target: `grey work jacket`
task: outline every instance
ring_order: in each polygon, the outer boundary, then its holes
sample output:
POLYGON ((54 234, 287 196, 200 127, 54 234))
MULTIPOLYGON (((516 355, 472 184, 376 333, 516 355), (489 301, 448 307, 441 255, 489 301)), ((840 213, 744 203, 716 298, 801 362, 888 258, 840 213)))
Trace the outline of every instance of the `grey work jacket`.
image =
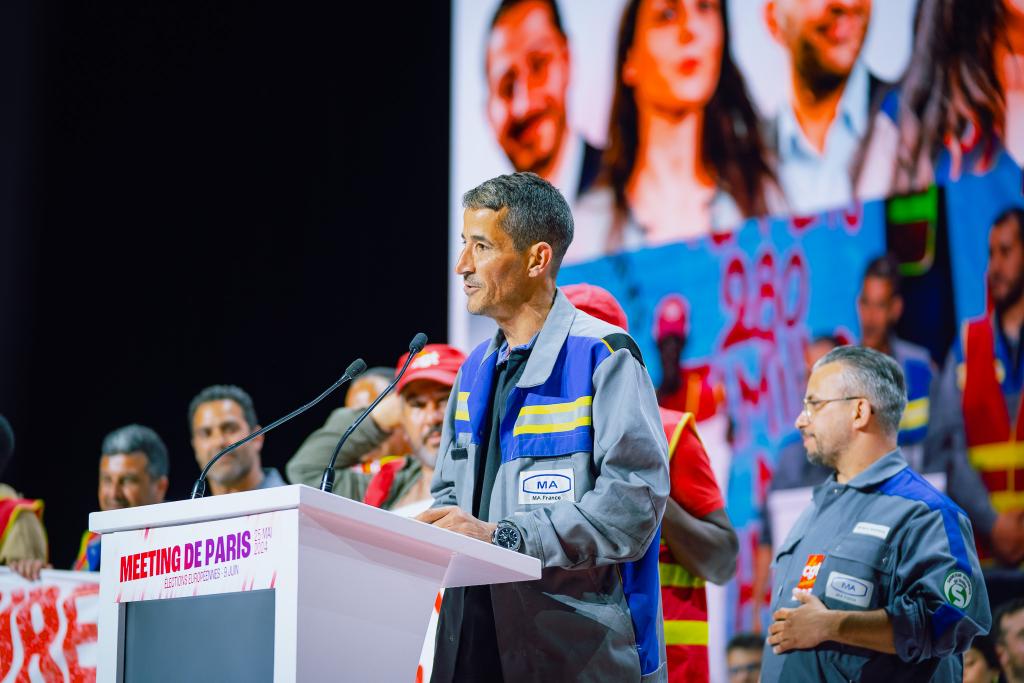
MULTIPOLYGON (((652 383, 634 342, 622 330, 576 310, 559 290, 521 376, 509 396, 506 419, 500 424, 501 462, 492 491, 487 520, 512 520, 523 531, 523 552, 542 560, 543 574, 538 581, 493 585, 491 591, 502 668, 506 681, 662 681, 667 677, 657 567, 658 531, 669 489, 667 447, 652 383)), ((471 514, 477 455, 490 420, 489 390, 498 351, 504 340, 500 332, 488 343, 481 344, 464 363, 449 400, 432 488, 435 506, 456 505, 471 514)), ((458 646, 458 623, 438 634, 438 647, 453 656, 458 646)))
POLYGON ((978 561, 971 524, 963 511, 910 468, 898 450, 888 453, 844 485, 837 483, 834 475, 815 488, 812 504, 803 512, 775 557, 771 610, 799 607, 791 594, 798 584, 822 600, 828 609, 864 611, 886 609, 894 627, 895 656, 827 641, 810 650, 794 650, 777 656, 766 643, 761 683, 809 681, 961 681, 963 653, 976 635, 987 633, 991 623, 987 592, 978 561))

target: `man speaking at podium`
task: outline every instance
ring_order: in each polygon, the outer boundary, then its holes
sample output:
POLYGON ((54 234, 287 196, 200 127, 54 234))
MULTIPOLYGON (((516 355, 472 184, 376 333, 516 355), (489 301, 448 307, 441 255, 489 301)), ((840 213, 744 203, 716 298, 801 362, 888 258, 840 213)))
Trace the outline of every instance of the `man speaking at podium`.
POLYGON ((420 515, 419 520, 541 559, 543 574, 537 581, 447 590, 442 604, 432 681, 662 681, 666 675, 658 576, 658 531, 669 488, 667 449, 653 387, 636 344, 624 331, 576 310, 555 285, 558 267, 573 237, 573 221, 567 202, 551 184, 532 173, 516 173, 491 179, 464 195, 463 248, 455 271, 463 278, 469 313, 491 317, 500 328, 493 339, 478 346, 463 363, 447 406, 438 463, 432 483, 433 507, 420 515))

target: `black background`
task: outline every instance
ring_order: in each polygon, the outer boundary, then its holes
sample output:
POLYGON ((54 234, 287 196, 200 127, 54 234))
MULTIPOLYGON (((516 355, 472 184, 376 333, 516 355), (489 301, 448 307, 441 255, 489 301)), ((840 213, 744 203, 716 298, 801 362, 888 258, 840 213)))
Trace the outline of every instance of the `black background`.
MULTIPOLYGON (((0 4, 0 354, 0 411, 14 424, 18 449, 2 480, 43 500, 54 566, 69 566, 96 501, 97 467, 101 438, 113 428, 136 421, 159 431, 171 451, 170 500, 185 497, 197 473, 189 442, 186 414, 189 399, 206 384, 235 383, 250 391, 263 424, 304 403, 330 384, 357 355, 372 365, 392 365, 417 330, 443 342, 446 324, 450 8, 447 3, 332 3, 314 6, 180 0, 107 0, 103 3, 10 1, 0 4)), ((263 464, 280 467, 341 399, 341 394, 267 437, 263 464)))

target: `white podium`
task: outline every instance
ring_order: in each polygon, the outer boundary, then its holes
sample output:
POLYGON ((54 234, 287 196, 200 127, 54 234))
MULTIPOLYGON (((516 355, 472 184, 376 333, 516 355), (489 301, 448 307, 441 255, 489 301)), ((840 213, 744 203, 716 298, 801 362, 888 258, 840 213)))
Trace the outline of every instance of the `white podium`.
POLYGON ((235 661, 247 680, 300 681, 412 681, 433 605, 440 588, 539 579, 541 571, 539 560, 305 486, 292 486, 90 514, 90 530, 103 534, 99 604, 98 681, 195 679, 194 670, 235 661))

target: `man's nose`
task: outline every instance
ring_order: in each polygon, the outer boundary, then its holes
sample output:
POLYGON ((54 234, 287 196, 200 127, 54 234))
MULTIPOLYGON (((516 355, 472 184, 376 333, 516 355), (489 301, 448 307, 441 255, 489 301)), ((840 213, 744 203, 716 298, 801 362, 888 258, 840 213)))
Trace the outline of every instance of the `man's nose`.
POLYGON ((521 77, 516 79, 513 90, 510 109, 514 118, 521 118, 527 115, 530 110, 530 89, 526 78, 521 77))
POLYGON ((461 251, 455 267, 455 274, 464 275, 472 272, 472 266, 468 246, 464 246, 461 251))

